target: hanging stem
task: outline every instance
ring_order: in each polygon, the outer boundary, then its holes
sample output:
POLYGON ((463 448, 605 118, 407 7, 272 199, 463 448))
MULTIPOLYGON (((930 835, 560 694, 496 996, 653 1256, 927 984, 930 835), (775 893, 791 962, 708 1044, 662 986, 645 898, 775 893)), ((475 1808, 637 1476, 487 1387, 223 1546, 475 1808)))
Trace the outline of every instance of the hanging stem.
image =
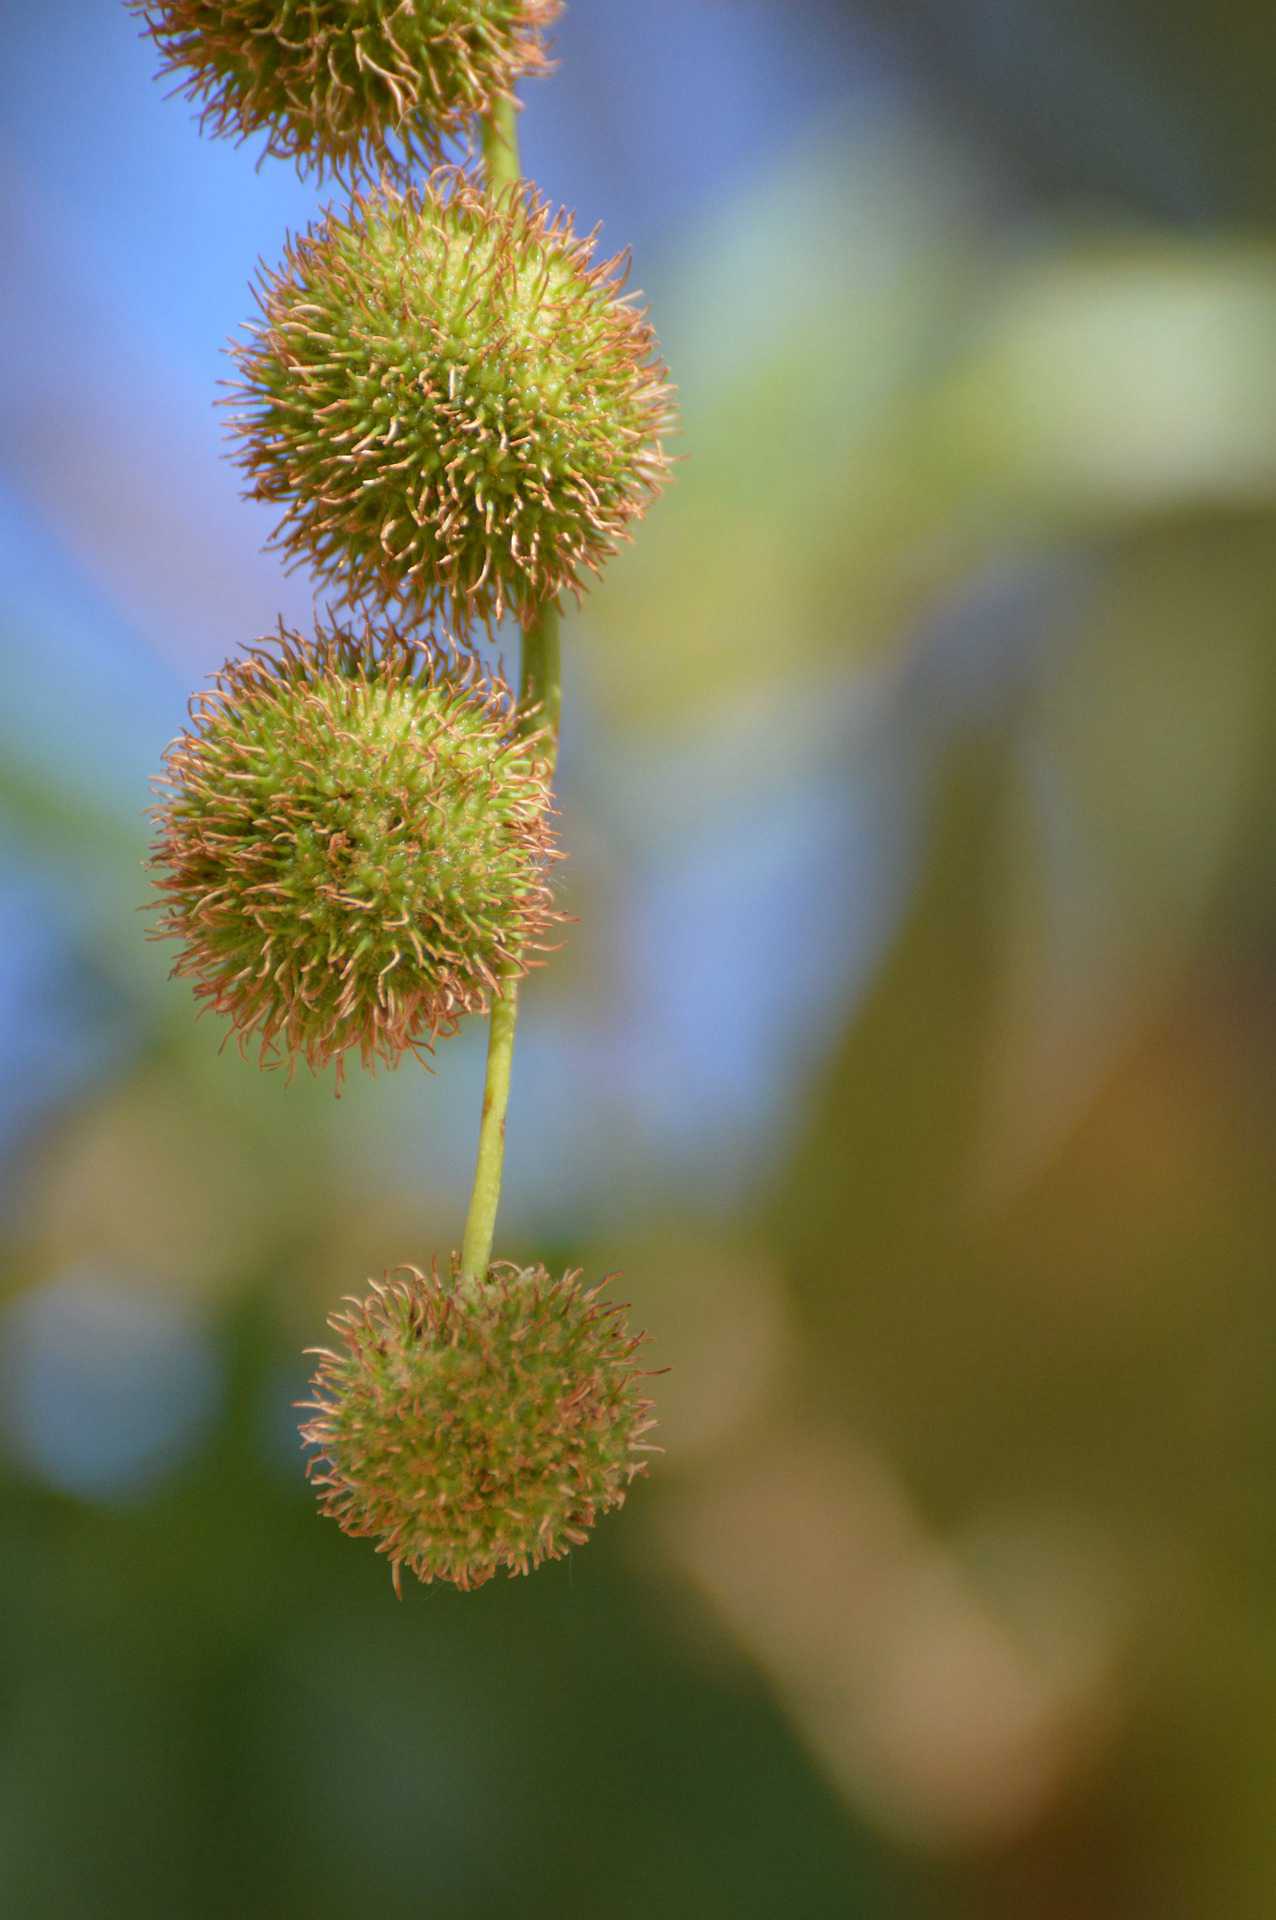
POLYGON ((490 191, 495 193, 518 182, 521 173, 517 129, 517 104, 514 97, 496 99, 489 115, 484 117, 482 133, 482 147, 486 180, 490 191))
POLYGON ((561 676, 559 634, 560 618, 557 604, 551 603, 544 606, 523 632, 519 706, 522 731, 540 735, 540 752, 552 780, 557 757, 561 710, 561 676))
MULTIPOLYGON (((461 1272, 463 1279, 484 1279, 490 1264, 502 1179, 506 1122, 521 973, 517 967, 507 967, 501 977, 501 992, 493 1002, 490 1019, 485 1083, 474 1181, 462 1245, 461 1272)), ((527 733, 543 733, 541 747, 551 776, 556 758, 561 698, 559 658, 559 614, 556 606, 549 605, 524 629, 519 704, 521 726, 527 733)))
MULTIPOLYGON (((462 1244, 461 1275, 464 1280, 484 1280, 490 1266, 502 1180, 506 1122, 521 973, 517 967, 507 967, 501 977, 501 992, 493 1003, 490 1018, 485 1084, 474 1181, 462 1244)), ((541 735, 540 747, 551 779, 557 755, 561 702, 558 606, 547 603, 525 627, 522 638, 518 722, 523 733, 541 735)), ((488 184, 493 192, 514 184, 520 176, 515 105, 512 101, 499 101, 484 124, 483 147, 488 184)))
POLYGON ((517 977, 506 977, 500 995, 493 1002, 490 1018, 485 1084, 474 1180, 462 1246, 461 1278, 473 1280, 485 1278, 490 1265, 502 1179, 506 1117, 517 1015, 517 977))

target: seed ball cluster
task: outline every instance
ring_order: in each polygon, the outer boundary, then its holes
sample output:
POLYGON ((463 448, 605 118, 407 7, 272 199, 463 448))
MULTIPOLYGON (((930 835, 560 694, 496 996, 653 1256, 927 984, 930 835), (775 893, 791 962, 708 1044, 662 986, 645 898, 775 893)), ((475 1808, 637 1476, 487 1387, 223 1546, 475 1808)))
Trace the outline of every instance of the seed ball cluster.
POLYGON ((158 43, 167 73, 179 76, 179 89, 202 108, 202 125, 243 138, 265 132, 265 153, 350 177, 405 174, 417 165, 437 163, 445 140, 464 132, 470 120, 510 94, 518 79, 548 69, 543 33, 559 12, 559 0, 130 0, 158 43))
POLYGON ((553 858, 547 774, 536 737, 522 737, 510 690, 481 676, 472 657, 410 642, 384 624, 355 636, 336 627, 307 639, 285 630, 226 666, 191 704, 191 726, 167 751, 151 861, 161 902, 157 933, 184 943, 174 971, 193 980, 196 997, 228 1020, 242 1047, 255 1038, 264 1065, 286 1058, 321 1068, 356 1048, 366 1066, 421 1051, 497 993, 502 970, 523 968, 554 919, 545 875, 553 858))
POLYGON ((499 620, 507 607, 523 619, 601 566, 663 486, 668 463, 660 441, 670 422, 670 393, 646 316, 623 294, 623 260, 594 261, 594 236, 582 237, 528 185, 488 196, 461 170, 437 169, 421 192, 379 188, 290 245, 280 271, 266 272, 257 290, 262 318, 236 352, 241 374, 233 426, 253 495, 283 510, 274 541, 351 602, 398 603, 411 617, 446 616, 462 629, 499 620))
POLYGON ((520 1575, 582 1543, 600 1515, 622 1504, 630 1481, 644 1470, 651 1421, 633 1356, 645 1337, 628 1334, 620 1305, 607 1305, 572 1272, 555 1280, 542 1266, 523 1269, 501 1264, 480 1283, 405 1267, 329 1322, 341 1339, 338 1352, 321 1349, 303 1441, 319 1450, 308 1465, 323 1508, 352 1536, 371 1538, 392 1563, 396 1586, 403 1565, 425 1583, 443 1579, 467 1590, 503 1571, 520 1575))

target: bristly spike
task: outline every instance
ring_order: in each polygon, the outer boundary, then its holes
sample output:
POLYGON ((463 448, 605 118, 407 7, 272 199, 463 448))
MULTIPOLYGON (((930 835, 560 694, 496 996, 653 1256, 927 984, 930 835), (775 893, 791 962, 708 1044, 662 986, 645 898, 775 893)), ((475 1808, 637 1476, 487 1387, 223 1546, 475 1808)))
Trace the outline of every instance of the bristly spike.
POLYGON ((381 624, 359 634, 320 625, 313 641, 285 630, 220 670, 213 698, 192 704, 192 725, 166 752, 151 860, 159 900, 156 933, 183 941, 173 973, 192 979, 197 1001, 226 1017, 241 1046, 254 1036, 265 1065, 303 1060, 317 1070, 355 1050, 368 1067, 426 1053, 468 1013, 486 1009, 510 965, 526 972, 556 920, 547 882, 553 848, 548 771, 505 683, 484 677, 472 656, 381 624))
POLYGON ((323 1355, 312 1385, 324 1412, 301 1428, 303 1441, 317 1450, 307 1468, 323 1510, 351 1536, 372 1539, 397 1572, 404 1565, 424 1583, 439 1579, 471 1591, 502 1571, 521 1575, 583 1543, 598 1516, 623 1504, 629 1484, 646 1466, 634 1457, 653 1422, 629 1356, 641 1341, 596 1308, 575 1274, 552 1283, 545 1269, 495 1265, 483 1281, 463 1281, 454 1258, 447 1278, 407 1266, 388 1287, 374 1287, 348 1353, 323 1355))
POLYGON ((421 187, 400 193, 386 182, 288 244, 282 267, 259 281, 262 326, 232 349, 242 377, 230 423, 252 496, 281 509, 273 543, 350 604, 398 605, 409 618, 446 618, 460 631, 496 623, 508 606, 523 622, 566 591, 578 597, 664 486, 669 463, 662 444, 674 417, 651 326, 617 291, 623 259, 598 267, 564 215, 551 226, 546 204, 527 183, 490 197, 464 170, 442 166, 421 187))
POLYGON ((560 12, 560 0, 307 0, 303 7, 294 0, 128 0, 155 40, 164 61, 161 73, 179 76, 177 89, 200 108, 201 127, 242 140, 264 132, 263 155, 294 160, 300 171, 351 179, 402 177, 442 160, 446 142, 466 136, 471 120, 511 97, 518 80, 550 70, 544 35, 560 12))

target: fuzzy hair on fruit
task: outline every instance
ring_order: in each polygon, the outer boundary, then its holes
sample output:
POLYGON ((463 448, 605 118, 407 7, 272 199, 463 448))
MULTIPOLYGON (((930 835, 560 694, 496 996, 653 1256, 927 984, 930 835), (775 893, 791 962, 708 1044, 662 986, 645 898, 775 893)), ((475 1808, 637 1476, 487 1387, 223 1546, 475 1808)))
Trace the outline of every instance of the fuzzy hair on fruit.
POLYGON ((406 618, 442 618, 461 631, 493 626, 508 608, 522 620, 599 571, 665 484, 669 462, 662 443, 671 425, 671 395, 646 315, 624 292, 625 259, 594 260, 596 235, 577 237, 570 220, 526 184, 488 195, 461 169, 443 168, 418 192, 379 188, 290 244, 280 270, 265 272, 258 289, 261 318, 234 351, 241 376, 230 398, 238 455, 253 496, 282 510, 273 543, 348 603, 395 604, 406 618))
POLYGON ((464 139, 474 117, 490 112, 495 102, 510 99, 517 80, 549 70, 544 34, 559 12, 559 0, 304 0, 129 0, 158 44, 165 73, 200 110, 201 124, 210 131, 243 139, 265 134, 263 155, 293 160, 301 170, 347 178, 407 177, 415 168, 440 163, 448 140, 464 139))
POLYGON ((367 1066, 422 1052, 501 992, 502 979, 526 969, 555 919, 546 878, 554 850, 546 765, 508 687, 483 675, 473 655, 412 639, 384 623, 358 632, 320 626, 313 640, 285 629, 227 664, 191 703, 190 725, 166 753, 151 862, 159 898, 158 935, 183 942, 174 973, 192 979, 197 1000, 226 1019, 242 1045, 255 1038, 263 1064, 302 1059, 317 1070, 355 1050, 367 1066))
POLYGON ((495 1264, 481 1281, 464 1281, 454 1265, 448 1276, 404 1266, 329 1321, 340 1342, 336 1350, 316 1349, 319 1361, 302 1441, 318 1450, 309 1463, 322 1508, 353 1536, 371 1538, 391 1562, 397 1588, 403 1565, 427 1584, 438 1579, 470 1590, 502 1571, 520 1575, 583 1544, 600 1515, 619 1506, 654 1448, 644 1438, 654 1424, 634 1356, 646 1337, 627 1332, 623 1306, 608 1304, 574 1272, 555 1279, 543 1268, 495 1264))

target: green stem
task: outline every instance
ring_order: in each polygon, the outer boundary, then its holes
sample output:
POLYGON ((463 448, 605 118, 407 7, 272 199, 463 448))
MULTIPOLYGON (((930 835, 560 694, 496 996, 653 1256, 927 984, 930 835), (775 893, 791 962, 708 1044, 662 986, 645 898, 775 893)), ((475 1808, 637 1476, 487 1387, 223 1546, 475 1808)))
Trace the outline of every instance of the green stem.
POLYGON ((505 978, 500 996, 494 1000, 490 1016, 485 1086, 474 1180, 462 1245, 461 1274, 465 1280, 485 1279, 490 1264, 502 1181, 506 1118, 518 1004, 518 983, 516 974, 505 978))
MULTIPOLYGON (((501 975, 501 992, 493 1003, 490 1019, 485 1084, 474 1180, 462 1244, 461 1277, 470 1280, 484 1280, 490 1267, 502 1178, 506 1124, 521 972, 513 965, 501 975)), ((525 733, 544 733, 543 752, 551 778, 556 761, 561 709, 561 683, 558 608, 548 603, 525 626, 522 638, 519 701, 520 726, 525 733)), ((519 179, 516 113, 513 103, 501 101, 484 127, 484 151, 489 188, 496 190, 519 179)))
POLYGON ((561 671, 559 636, 560 618, 557 604, 549 603, 527 624, 523 634, 519 706, 524 732, 543 732, 542 756, 548 763, 551 778, 556 764, 561 716, 561 671))
POLYGON ((485 175, 489 191, 496 193, 517 183, 520 175, 516 101, 511 97, 495 100, 491 113, 483 120, 482 143, 485 175))
MULTIPOLYGON (((490 1017, 486 1074, 474 1181, 462 1246, 461 1275, 469 1280, 485 1278, 490 1265, 502 1179, 506 1124, 521 972, 515 965, 503 970, 500 996, 494 1000, 490 1017)), ((529 732, 544 731, 543 751, 551 776, 556 761, 561 700, 558 608, 550 603, 528 624, 523 633, 519 707, 522 727, 529 732)))

